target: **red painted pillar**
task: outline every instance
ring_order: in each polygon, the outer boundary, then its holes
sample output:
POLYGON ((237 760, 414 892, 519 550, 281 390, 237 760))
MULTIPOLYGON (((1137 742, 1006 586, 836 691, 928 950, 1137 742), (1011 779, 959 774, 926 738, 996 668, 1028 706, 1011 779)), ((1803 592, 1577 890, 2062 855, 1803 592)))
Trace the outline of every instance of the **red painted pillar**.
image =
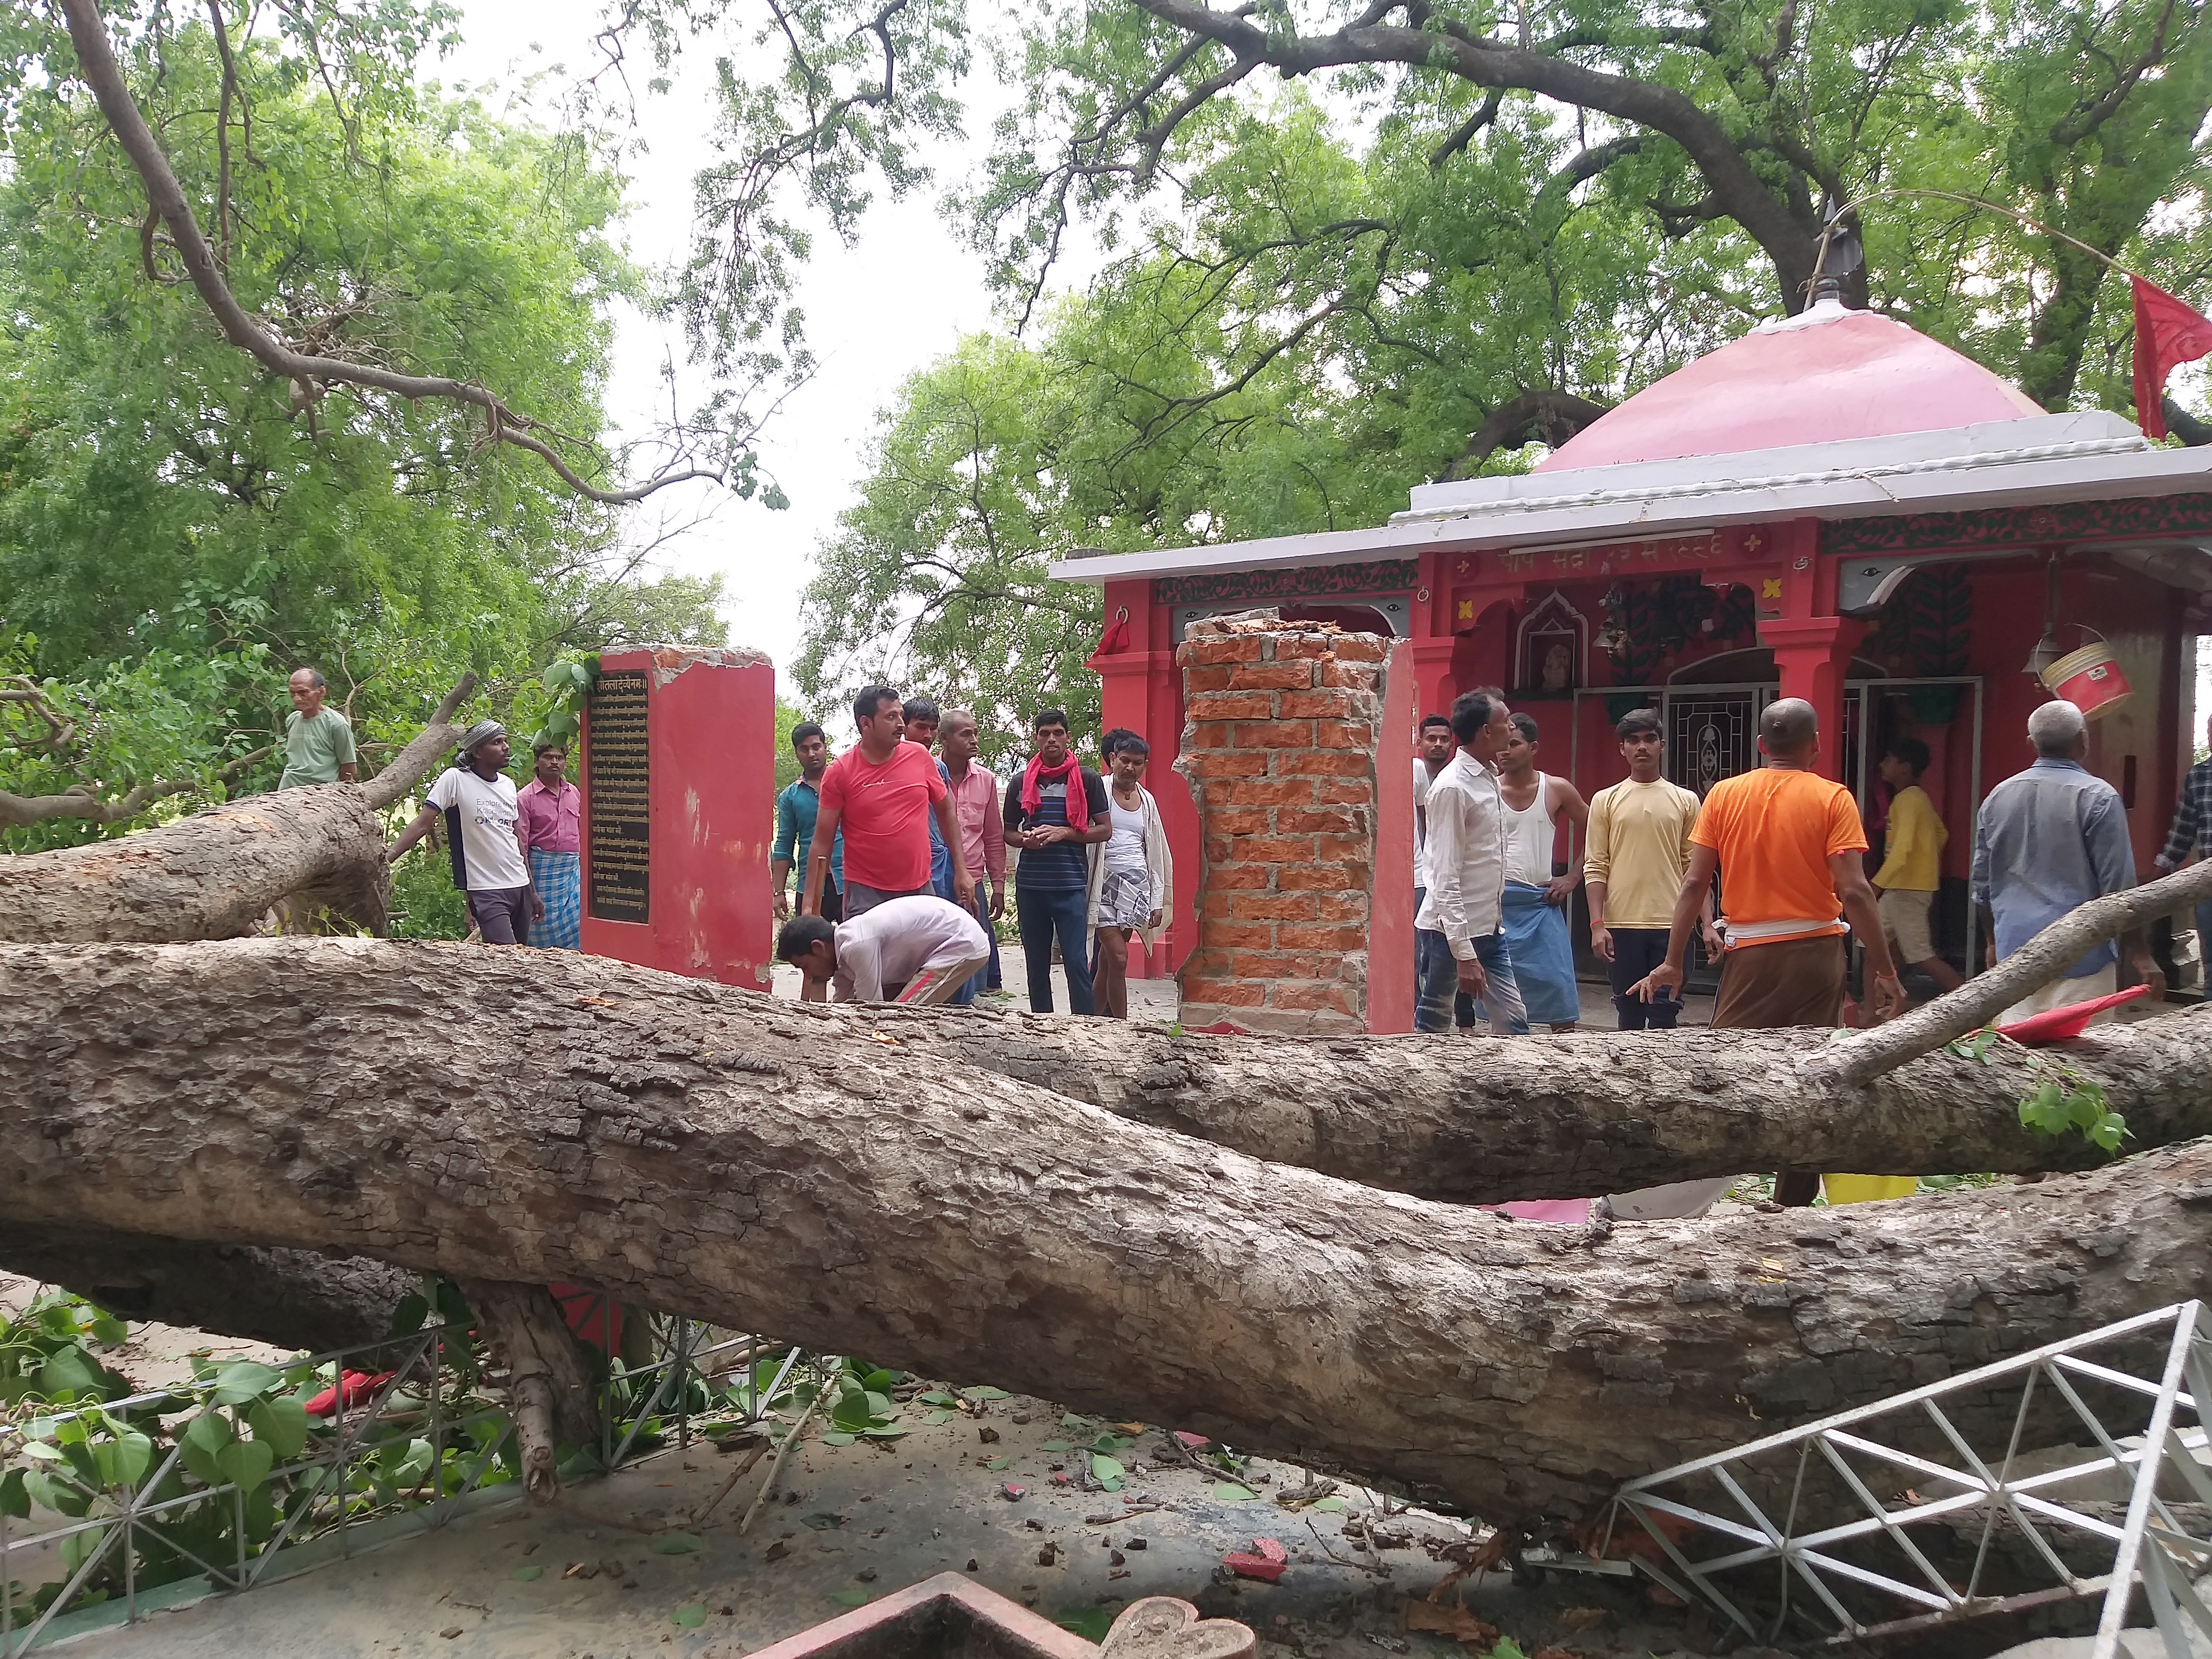
POLYGON ((1135 579, 1105 584, 1106 617, 1127 622, 1129 631, 1126 649, 1094 660, 1103 681, 1102 711, 1103 728, 1126 727, 1143 736, 1152 750, 1145 783, 1156 799, 1168 836, 1174 868, 1172 908, 1156 951, 1133 939, 1128 970, 1132 978, 1157 979, 1170 977, 1196 945, 1195 896, 1200 866, 1200 839, 1198 816, 1185 781, 1174 769, 1184 725, 1182 674, 1175 660, 1170 612, 1154 602, 1150 580, 1135 579))
POLYGON ((1844 758, 1844 690, 1852 652, 1865 632, 1865 624, 1852 619, 1832 617, 1802 619, 1774 619, 1759 623, 1760 640, 1773 650, 1779 677, 1779 696, 1801 698, 1811 703, 1816 711, 1820 744, 1816 769, 1821 776, 1841 781, 1844 758))
POLYGON ((1413 841, 1414 823, 1410 743, 1403 740, 1429 707, 1416 701, 1421 691, 1413 657, 1425 641, 1400 641, 1393 646, 1385 677, 1382 728, 1378 735, 1375 795, 1375 848, 1370 908, 1367 978, 1367 1030, 1374 1035, 1412 1032, 1415 1008, 1413 841))

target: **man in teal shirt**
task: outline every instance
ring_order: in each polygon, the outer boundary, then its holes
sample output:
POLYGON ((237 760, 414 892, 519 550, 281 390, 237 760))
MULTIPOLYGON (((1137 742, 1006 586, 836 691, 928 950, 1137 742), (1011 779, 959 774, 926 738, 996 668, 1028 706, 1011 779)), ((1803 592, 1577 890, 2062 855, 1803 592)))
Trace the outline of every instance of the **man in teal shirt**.
POLYGON ((287 717, 285 733, 286 765, 276 787, 280 789, 357 779, 357 757, 354 735, 344 714, 324 706, 326 691, 325 678, 313 668, 301 667, 289 676, 289 690, 295 711, 287 717))
MULTIPOLYGON (((803 775, 779 793, 776 804, 776 832, 771 852, 771 881, 776 919, 786 920, 790 913, 786 887, 795 864, 801 893, 805 892, 807 866, 819 809, 819 785, 830 763, 826 734, 818 724, 807 720, 793 728, 791 743, 803 775)), ((842 920, 842 894, 843 886, 842 836, 840 830, 833 842, 830 877, 824 884, 822 914, 833 921, 842 920)))

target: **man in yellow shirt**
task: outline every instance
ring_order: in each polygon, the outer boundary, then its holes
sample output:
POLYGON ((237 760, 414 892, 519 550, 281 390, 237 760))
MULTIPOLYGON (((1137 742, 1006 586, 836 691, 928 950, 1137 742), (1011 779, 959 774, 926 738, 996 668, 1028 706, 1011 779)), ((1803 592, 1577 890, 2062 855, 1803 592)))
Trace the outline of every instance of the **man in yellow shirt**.
MULTIPOLYGON (((1691 855, 1690 836, 1702 805, 1695 793, 1662 778, 1664 740, 1658 711, 1641 708, 1624 715, 1615 730, 1630 776, 1598 793, 1590 802, 1585 836, 1585 886, 1594 952, 1608 964, 1620 1030, 1674 1030, 1681 1006, 1679 997, 1670 994, 1644 1001, 1629 989, 1666 959, 1669 924, 1691 855)), ((1717 960, 1721 951, 1707 897, 1703 921, 1709 951, 1717 960)))
POLYGON ((1873 879, 1880 919, 1897 962, 1915 965, 1945 993, 1960 988, 1963 979, 1936 951, 1932 939, 1931 909, 1940 883, 1940 859, 1948 838, 1947 830, 1918 781, 1931 761, 1926 744, 1907 737, 1893 744, 1880 763, 1879 776, 1893 789, 1886 838, 1886 858, 1873 879))

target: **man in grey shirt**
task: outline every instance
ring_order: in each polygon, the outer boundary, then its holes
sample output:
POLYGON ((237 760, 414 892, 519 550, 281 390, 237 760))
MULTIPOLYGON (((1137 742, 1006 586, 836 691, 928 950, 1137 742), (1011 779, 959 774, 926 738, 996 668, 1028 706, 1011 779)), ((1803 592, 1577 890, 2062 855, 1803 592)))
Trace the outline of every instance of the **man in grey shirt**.
MULTIPOLYGON (((1970 882, 1973 903, 1990 915, 1997 959, 2013 955, 2046 927, 2094 898, 2136 885, 2136 873, 2124 807, 2117 791, 2081 763, 2087 750, 2085 717, 2071 702, 2054 701, 2037 708, 2027 724, 2039 757, 2027 770, 1998 784, 1981 806, 1970 882)), ((2063 976, 2006 1010, 1996 1023, 2007 1024, 2049 1009, 2094 1000, 2117 989, 2119 946, 2109 942, 2086 952, 2066 968, 2063 976)), ((2137 932, 2124 939, 2135 972, 2160 996, 2164 980, 2137 932)))

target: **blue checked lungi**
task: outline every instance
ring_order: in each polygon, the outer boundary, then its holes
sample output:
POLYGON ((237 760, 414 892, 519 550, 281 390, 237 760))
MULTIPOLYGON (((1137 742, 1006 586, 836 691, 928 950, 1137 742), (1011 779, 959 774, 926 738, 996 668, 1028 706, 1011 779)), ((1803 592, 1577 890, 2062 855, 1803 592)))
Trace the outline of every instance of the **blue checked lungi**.
POLYGON ((1579 998, 1565 907, 1546 902, 1543 888, 1508 881, 1503 893, 1501 926, 1527 1018, 1533 1024, 1565 1024, 1579 1019, 1579 998))
POLYGON ((534 888, 545 909, 543 920, 530 922, 528 944, 541 948, 580 950, 580 854, 532 848, 527 854, 534 888))

